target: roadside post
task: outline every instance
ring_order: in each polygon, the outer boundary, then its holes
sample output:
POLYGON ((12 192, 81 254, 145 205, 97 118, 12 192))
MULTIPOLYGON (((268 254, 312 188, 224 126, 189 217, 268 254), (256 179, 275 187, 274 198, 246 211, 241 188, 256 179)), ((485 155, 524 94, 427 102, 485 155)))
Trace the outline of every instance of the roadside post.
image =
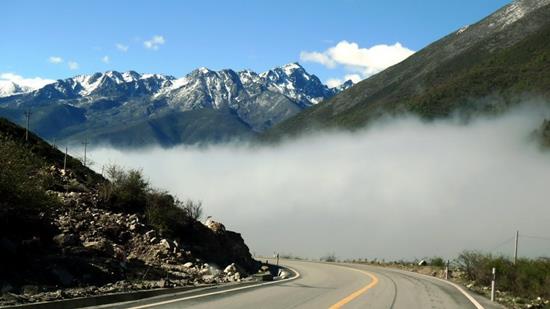
POLYGON ((491 301, 494 302, 495 294, 495 290, 496 272, 496 268, 493 267, 492 269, 492 273, 491 290, 491 301))
POLYGON ((445 280, 448 280, 449 278, 449 260, 447 260, 444 274, 445 274, 445 280))

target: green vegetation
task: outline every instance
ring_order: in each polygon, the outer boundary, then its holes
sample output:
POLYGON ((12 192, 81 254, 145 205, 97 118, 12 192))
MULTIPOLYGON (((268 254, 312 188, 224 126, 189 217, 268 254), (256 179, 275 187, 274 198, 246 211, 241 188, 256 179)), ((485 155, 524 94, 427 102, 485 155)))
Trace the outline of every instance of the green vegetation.
POLYGON ((147 196, 149 189, 149 184, 143 177, 141 170, 130 170, 126 171, 114 165, 111 165, 106 170, 110 182, 104 184, 101 191, 103 200, 112 208, 120 211, 122 210, 138 212, 144 211, 147 203, 147 196))
POLYGON ((441 268, 446 266, 446 261, 441 257, 433 257, 428 260, 428 264, 434 267, 441 267, 441 268))
MULTIPOLYGON (((64 153, 60 151, 30 131, 28 141, 25 141, 25 130, 13 123, 5 119, 0 117, 0 130, 2 138, 2 143, 5 150, 3 154, 14 158, 10 161, 5 161, 4 164, 22 164, 27 166, 31 172, 41 168, 45 168, 53 166, 57 168, 62 168, 64 161, 64 153), (32 166, 27 164, 29 160, 33 162, 32 166)), ((83 165, 78 159, 68 156, 67 159, 67 168, 71 170, 78 181, 89 188, 95 187, 103 182, 104 178, 83 165)), ((65 185, 58 182, 50 185, 65 185)))
POLYGON ((49 229, 40 220, 40 212, 46 209, 57 205, 57 201, 45 193, 45 189, 52 185, 52 180, 45 171, 46 169, 45 163, 15 142, 6 134, 0 133, 0 185, 0 235, 16 235, 21 238, 36 234, 41 235, 37 231, 49 229))
POLYGON ((550 258, 542 258, 534 259, 520 258, 515 265, 508 258, 501 256, 495 256, 473 251, 466 251, 458 256, 456 261, 461 269, 465 271, 465 279, 473 281, 482 286, 490 286, 492 278, 492 268, 495 267, 497 271, 497 289, 503 291, 507 291, 517 296, 535 298, 537 297, 550 298, 550 258))
POLYGON ((145 180, 141 171, 133 169, 124 170, 117 166, 112 165, 107 168, 107 174, 110 181, 105 183, 101 189, 101 197, 104 204, 108 207, 118 211, 134 213, 143 213, 148 223, 166 237, 179 238, 193 222, 200 219, 202 215, 202 203, 189 200, 183 202, 166 192, 157 190, 152 188, 147 180, 145 180))
POLYGON ((333 252, 331 253, 329 253, 324 256, 320 258, 320 261, 327 262, 336 262, 337 260, 336 254, 333 252))

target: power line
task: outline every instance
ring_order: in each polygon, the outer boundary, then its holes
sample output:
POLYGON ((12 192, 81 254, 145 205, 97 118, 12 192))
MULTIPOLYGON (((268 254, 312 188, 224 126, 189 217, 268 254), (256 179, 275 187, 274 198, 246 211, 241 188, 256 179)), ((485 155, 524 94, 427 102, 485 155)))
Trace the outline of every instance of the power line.
POLYGON ((512 237, 500 243, 494 247, 489 250, 489 251, 493 251, 503 246, 504 245, 509 243, 510 242, 515 240, 515 237, 512 237))
POLYGON ((541 236, 527 235, 523 235, 523 234, 519 236, 532 239, 536 239, 550 241, 550 237, 541 236))

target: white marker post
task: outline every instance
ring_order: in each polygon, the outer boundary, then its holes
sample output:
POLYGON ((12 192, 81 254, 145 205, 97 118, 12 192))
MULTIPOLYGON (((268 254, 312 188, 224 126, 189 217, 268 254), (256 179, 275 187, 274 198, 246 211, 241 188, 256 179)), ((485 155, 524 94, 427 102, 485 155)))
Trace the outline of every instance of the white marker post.
POLYGON ((448 280, 449 278, 449 262, 448 259, 446 264, 445 271, 445 280, 448 280))
POLYGON ((492 270, 492 274, 491 291, 491 301, 494 302, 495 294, 495 290, 496 272, 496 268, 493 267, 492 270))

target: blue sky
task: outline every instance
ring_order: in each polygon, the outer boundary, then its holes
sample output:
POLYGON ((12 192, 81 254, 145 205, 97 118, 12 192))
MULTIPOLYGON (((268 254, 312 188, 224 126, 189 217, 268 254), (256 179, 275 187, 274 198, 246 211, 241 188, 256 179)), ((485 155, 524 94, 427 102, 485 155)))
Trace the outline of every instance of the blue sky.
POLYGON ((67 1, 43 1, 8 0, 2 2, 1 28, 5 30, 0 41, 0 74, 9 72, 26 77, 39 77, 51 79, 66 78, 74 75, 109 70, 134 70, 144 73, 164 73, 179 77, 198 67, 204 66, 213 69, 231 68, 236 70, 248 68, 257 72, 298 60, 308 71, 317 75, 324 81, 343 78, 346 74, 356 74, 363 78, 369 75, 362 66, 339 61, 329 63, 321 59, 305 61, 304 52, 316 52, 320 55, 328 55, 327 50, 343 41, 360 56, 373 46, 385 44, 393 48, 398 41, 403 50, 417 51, 431 42, 465 25, 479 20, 509 2, 504 0, 472 0, 450 1, 432 0, 416 1, 408 0, 385 1, 333 0, 223 1, 67 1))

